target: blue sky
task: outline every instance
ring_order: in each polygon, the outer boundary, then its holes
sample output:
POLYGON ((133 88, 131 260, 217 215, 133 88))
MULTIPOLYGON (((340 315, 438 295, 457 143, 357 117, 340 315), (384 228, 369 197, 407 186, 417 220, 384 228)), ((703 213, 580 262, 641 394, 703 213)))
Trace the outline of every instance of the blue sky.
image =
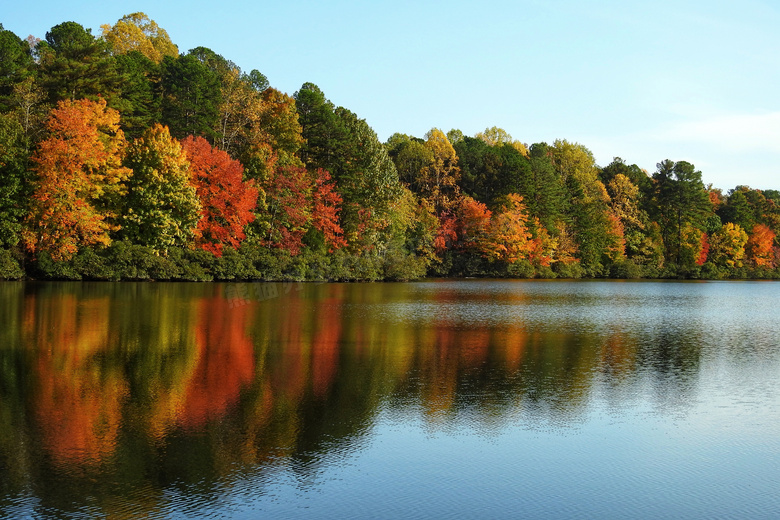
POLYGON ((43 38, 48 29, 64 21, 76 21, 99 35, 101 23, 113 24, 125 14, 141 10, 165 29, 182 52, 197 46, 209 47, 248 71, 256 68, 265 74, 273 86, 292 95, 306 81, 316 83, 334 103, 350 109, 368 122, 384 142, 395 131, 422 137, 430 128, 460 128, 467 136, 496 125, 526 143, 564 139, 588 146, 601 166, 618 156, 651 172, 662 159, 687 160, 702 171, 704 182, 727 190, 739 184, 780 190, 780 3, 775 0, 743 0, 739 2, 665 0, 649 2, 590 0, 459 1, 320 1, 252 2, 240 0, 169 2, 71 1, 39 0, 32 5, 9 1, 0 11, 0 23, 23 38, 30 34, 43 38))

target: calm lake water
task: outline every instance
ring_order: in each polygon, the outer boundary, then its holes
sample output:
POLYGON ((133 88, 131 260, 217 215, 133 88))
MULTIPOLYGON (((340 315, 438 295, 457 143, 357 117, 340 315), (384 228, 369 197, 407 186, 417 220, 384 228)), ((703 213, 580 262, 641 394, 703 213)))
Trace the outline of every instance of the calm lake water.
POLYGON ((0 283, 0 518, 148 517, 152 518, 780 518, 780 284, 759 282, 466 281, 389 284, 0 283))

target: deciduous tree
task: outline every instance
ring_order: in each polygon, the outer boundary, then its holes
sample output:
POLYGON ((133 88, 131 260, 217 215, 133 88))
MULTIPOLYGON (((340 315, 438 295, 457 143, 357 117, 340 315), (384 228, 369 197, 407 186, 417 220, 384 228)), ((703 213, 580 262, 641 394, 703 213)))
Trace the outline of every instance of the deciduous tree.
MULTIPOLYGON (((492 214, 485 204, 479 202, 468 196, 463 196, 456 207, 457 223, 457 248, 462 251, 485 255, 491 254, 491 248, 494 245, 489 242, 489 236, 492 214)), ((446 227, 446 222, 442 224, 442 228, 446 227)))
POLYGON ((460 198, 460 191, 458 185, 458 181, 460 177, 457 154, 444 133, 436 127, 426 134, 425 146, 431 153, 433 157, 433 163, 420 171, 417 183, 421 195, 432 203, 438 214, 453 208, 460 198))
POLYGON ((127 183, 128 189, 122 219, 122 236, 131 241, 151 248, 160 253, 166 253, 170 247, 186 245, 195 235, 197 225, 201 218, 201 206, 193 180, 189 162, 179 142, 172 137, 167 127, 157 124, 149 129, 128 147, 125 165, 133 170, 127 183))
POLYGON ((646 212, 641 206, 642 199, 639 187, 628 177, 620 172, 612 177, 607 186, 610 197, 610 206, 612 214, 619 219, 623 232, 626 256, 638 264, 648 264, 657 262, 649 233, 649 218, 646 212))
POLYGON ((192 177, 201 205, 201 216, 197 225, 196 242, 199 247, 220 257, 225 246, 237 249, 241 242, 245 238, 244 227, 255 219, 253 211, 256 205, 258 193, 252 182, 243 182, 243 168, 239 162, 233 159, 225 152, 214 148, 203 138, 190 136, 181 143, 190 165, 192 177))
POLYGON ((504 129, 494 126, 486 129, 482 132, 475 134, 475 138, 482 140, 490 146, 497 146, 502 144, 506 144, 512 147, 525 157, 528 158, 529 154, 527 147, 523 143, 512 138, 512 136, 504 129))
POLYGON ((172 42, 166 31, 160 27, 144 13, 138 12, 123 16, 113 27, 107 24, 101 25, 103 38, 110 44, 114 54, 125 54, 132 51, 137 51, 156 63, 160 63, 164 56, 178 57, 178 48, 172 42))
POLYGON ((96 102, 84 99, 77 101, 61 101, 46 123, 51 137, 41 142, 33 158, 35 170, 38 176, 24 235, 25 244, 32 253, 47 251, 54 260, 69 259, 81 246, 108 245, 111 240, 108 232, 117 228, 119 199, 124 195, 124 183, 130 171, 120 164, 125 145, 124 135, 119 127, 119 113, 107 107, 103 99, 96 102))
POLYGON ((389 156, 394 163, 400 181, 415 193, 420 194, 421 192, 418 182, 420 173, 423 169, 429 168, 433 164, 434 160, 432 151, 424 145, 424 140, 403 134, 397 133, 389 138, 386 144, 389 156))
POLYGON ((748 241, 748 237, 744 230, 737 224, 730 223, 726 223, 710 237, 709 259, 717 266, 731 268, 742 266, 742 260, 745 254, 745 247, 748 241))
POLYGON ((765 268, 770 268, 775 267, 776 260, 774 252, 774 243, 776 235, 766 224, 756 224, 753 228, 746 244, 746 259, 749 264, 756 267, 765 268))
POLYGON ((294 99, 270 86, 257 93, 262 98, 258 113, 246 116, 252 123, 244 127, 235 142, 237 157, 245 166, 247 176, 258 180, 271 174, 275 167, 304 166, 298 154, 304 142, 294 99))
POLYGON ((23 130, 25 148, 29 152, 35 142, 40 140, 45 131, 45 122, 51 107, 46 101, 47 95, 33 76, 29 76, 13 86, 13 91, 10 97, 11 110, 8 114, 19 123, 23 130))
POLYGON ((302 130, 294 98, 272 87, 266 87, 261 92, 264 105, 260 121, 260 127, 268 143, 278 156, 280 165, 284 166, 301 164, 298 155, 305 141, 302 135, 302 130))
POLYGON ((490 223, 490 229, 488 241, 489 246, 486 254, 510 263, 529 258, 535 249, 528 223, 528 215, 522 197, 516 194, 507 196, 505 207, 502 211, 494 213, 490 223))
POLYGON ((342 199, 335 189, 335 184, 331 179, 329 171, 319 168, 315 173, 312 194, 312 228, 321 233, 330 252, 346 246, 346 241, 343 235, 343 230, 339 222, 339 214, 341 210, 342 199))
POLYGON ((267 211, 260 216, 263 232, 263 241, 266 245, 286 250, 293 256, 299 254, 304 247, 303 238, 311 223, 311 199, 312 185, 309 174, 305 168, 288 166, 277 169, 265 182, 263 186, 266 196, 267 211))
POLYGON ((612 162, 600 170, 599 176, 605 186, 608 186, 617 175, 622 175, 631 181, 639 190, 643 198, 652 195, 652 182, 651 178, 646 171, 641 169, 636 164, 628 165, 621 157, 614 157, 612 162))

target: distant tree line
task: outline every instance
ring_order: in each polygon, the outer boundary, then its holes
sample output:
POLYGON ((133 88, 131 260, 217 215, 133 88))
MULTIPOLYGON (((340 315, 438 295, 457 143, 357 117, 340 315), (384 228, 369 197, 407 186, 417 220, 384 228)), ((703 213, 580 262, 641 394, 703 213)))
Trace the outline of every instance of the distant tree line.
POLYGON ((701 172, 685 161, 663 160, 651 174, 618 158, 600 168, 587 147, 564 140, 526 145, 495 126, 473 136, 433 128, 423 138, 397 133, 382 144, 369 125, 348 109, 334 106, 317 86, 307 82, 291 96, 273 88, 259 70, 246 71, 204 46, 181 53, 164 30, 142 13, 133 13, 102 29, 100 37, 73 21, 53 26, 44 39, 22 38, 0 26, 0 278, 171 280, 407 280, 430 276, 674 278, 779 278, 780 192, 739 186, 724 193, 703 183, 701 172))

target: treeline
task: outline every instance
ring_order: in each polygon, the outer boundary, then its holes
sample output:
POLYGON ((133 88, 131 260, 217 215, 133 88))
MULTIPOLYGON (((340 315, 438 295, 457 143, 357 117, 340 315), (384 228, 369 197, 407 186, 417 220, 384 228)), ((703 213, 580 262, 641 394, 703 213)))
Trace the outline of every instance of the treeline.
POLYGON ((307 82, 292 97, 272 87, 259 70, 246 71, 207 48, 199 47, 182 54, 164 30, 142 13, 134 13, 103 27, 100 37, 73 21, 56 25, 40 40, 31 36, 24 40, 0 26, 0 278, 214 280, 408 280, 427 276, 757 278, 779 278, 777 233, 780 228, 780 192, 739 186, 725 193, 704 184, 700 173, 690 162, 663 160, 651 174, 618 158, 601 168, 586 147, 563 140, 526 146, 495 126, 472 137, 433 128, 423 138, 396 133, 383 144, 365 121, 347 109, 334 106, 317 86, 307 82))

